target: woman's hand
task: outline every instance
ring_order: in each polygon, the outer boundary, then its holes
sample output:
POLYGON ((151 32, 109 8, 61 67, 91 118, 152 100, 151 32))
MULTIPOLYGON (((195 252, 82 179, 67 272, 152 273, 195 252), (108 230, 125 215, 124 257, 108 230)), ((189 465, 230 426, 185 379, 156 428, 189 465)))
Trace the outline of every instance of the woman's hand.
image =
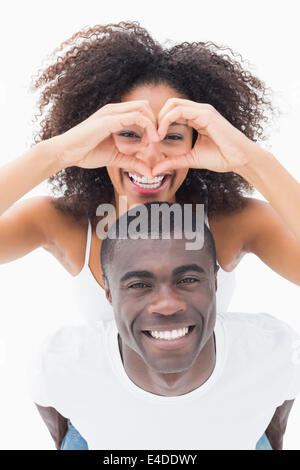
POLYGON ((115 145, 112 134, 120 131, 129 126, 135 125, 141 127, 144 131, 143 137, 157 142, 159 138, 157 134, 156 121, 148 101, 131 101, 133 102, 115 103, 105 105, 85 120, 64 133, 50 139, 46 142, 51 151, 56 153, 58 161, 65 167, 72 166, 78 166, 84 168, 97 168, 107 166, 114 166, 135 171, 146 176, 151 177, 151 169, 146 163, 132 155, 121 154, 115 145))
POLYGON ((167 170, 179 168, 202 168, 217 172, 237 172, 247 164, 253 153, 259 151, 264 152, 264 150, 245 136, 242 132, 237 129, 227 120, 212 106, 208 104, 199 103, 184 99, 172 98, 165 103, 158 116, 159 125, 158 134, 162 140, 167 131, 170 124, 179 120, 184 120, 187 124, 198 132, 198 138, 193 148, 185 155, 170 157, 159 163, 152 169, 152 175, 154 176, 167 170))

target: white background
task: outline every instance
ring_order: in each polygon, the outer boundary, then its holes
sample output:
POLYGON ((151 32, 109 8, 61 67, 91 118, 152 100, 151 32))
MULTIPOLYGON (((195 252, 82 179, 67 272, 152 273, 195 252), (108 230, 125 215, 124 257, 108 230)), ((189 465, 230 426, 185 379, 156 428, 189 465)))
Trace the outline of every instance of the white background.
MULTIPOLYGON (((198 0, 141 2, 137 1, 61 1, 42 2, 26 0, 2 2, 0 14, 0 62, 1 66, 0 83, 1 165, 16 158, 28 148, 31 142, 33 127, 31 122, 35 97, 28 92, 31 77, 43 65, 47 55, 64 40, 83 27, 125 20, 137 20, 160 41, 171 40, 175 42, 210 40, 230 47, 250 62, 253 71, 275 91, 276 99, 284 113, 276 129, 272 129, 270 144, 272 153, 300 182, 299 117, 298 113, 300 102, 299 27, 296 1, 225 1, 206 2, 198 0)), ((63 324, 80 322, 80 315, 72 295, 71 278, 50 254, 40 249, 15 262, 0 266, 0 372, 1 376, 0 399, 0 449, 55 449, 52 440, 33 405, 29 396, 26 370, 29 359, 45 336, 63 324)), ((300 332, 299 288, 280 277, 252 255, 247 255, 236 270, 238 286, 231 304, 231 311, 257 312, 264 311, 283 319, 300 332)), ((285 441, 285 449, 300 449, 299 429, 300 425, 300 398, 292 410, 285 441)), ((48 193, 47 184, 42 184, 24 197, 48 193)), ((278 188, 279 192, 288 188, 278 188)))

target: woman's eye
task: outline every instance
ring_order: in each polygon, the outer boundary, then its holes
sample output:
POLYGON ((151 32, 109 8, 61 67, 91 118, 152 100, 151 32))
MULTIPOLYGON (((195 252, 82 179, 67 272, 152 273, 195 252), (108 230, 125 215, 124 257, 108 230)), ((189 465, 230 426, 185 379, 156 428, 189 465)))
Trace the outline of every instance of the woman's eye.
POLYGON ((166 138, 173 140, 183 140, 183 136, 179 135, 171 134, 171 135, 169 134, 167 135, 166 135, 165 139, 168 139, 166 138))
POLYGON ((138 138, 140 137, 136 134, 132 132, 128 131, 129 132, 123 132, 119 134, 118 135, 118 136, 125 137, 136 137, 134 138, 138 137, 138 138))
MULTIPOLYGON (((127 131, 128 132, 123 132, 118 134, 118 136, 119 136, 127 138, 140 138, 140 136, 139 136, 133 132, 127 131)), ((182 135, 168 134, 167 134, 164 139, 165 140, 175 140, 173 141, 183 140, 183 136, 182 135)))

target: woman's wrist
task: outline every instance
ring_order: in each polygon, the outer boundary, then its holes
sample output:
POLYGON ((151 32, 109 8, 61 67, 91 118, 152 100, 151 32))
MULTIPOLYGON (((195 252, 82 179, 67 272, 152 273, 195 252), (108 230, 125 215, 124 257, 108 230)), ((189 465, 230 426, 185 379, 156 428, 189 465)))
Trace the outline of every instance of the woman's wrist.
POLYGON ((46 179, 64 169, 69 166, 59 158, 59 154, 56 150, 55 143, 52 138, 41 142, 35 145, 32 149, 34 157, 38 160, 39 164, 42 164, 42 169, 44 173, 43 175, 43 179, 46 179))
POLYGON ((272 182, 272 177, 276 177, 279 170, 284 170, 284 169, 272 153, 260 148, 258 152, 256 148, 255 150, 249 159, 247 159, 247 163, 234 172, 241 176, 254 186, 258 191, 262 191, 265 186, 272 182))
POLYGON ((54 174, 63 169, 63 167, 56 157, 52 147, 48 145, 49 141, 42 141, 27 150, 16 159, 8 163, 0 169, 0 216, 13 204, 35 187, 54 174))

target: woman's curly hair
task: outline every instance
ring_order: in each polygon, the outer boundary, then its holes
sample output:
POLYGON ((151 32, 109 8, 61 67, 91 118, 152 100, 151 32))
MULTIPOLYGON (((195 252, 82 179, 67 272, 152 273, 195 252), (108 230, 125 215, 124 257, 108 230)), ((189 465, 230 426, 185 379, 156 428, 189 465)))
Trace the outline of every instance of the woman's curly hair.
MULTIPOLYGON (((192 101, 209 103, 233 125, 253 141, 266 140, 262 124, 276 113, 266 92, 272 91, 260 80, 242 67, 236 56, 242 57, 229 48, 210 42, 185 42, 166 48, 152 38, 148 31, 140 26, 139 22, 134 21, 83 28, 63 43, 51 54, 60 53, 53 63, 34 77, 33 89, 43 88, 38 102, 39 114, 34 116, 36 120, 45 113, 33 138, 36 143, 60 134, 80 123, 106 104, 120 102, 124 94, 136 86, 151 83, 166 83, 192 101)), ((79 218, 94 218, 99 203, 114 201, 114 191, 106 168, 85 169, 74 166, 65 169, 49 178, 53 193, 61 196, 54 199, 56 207, 79 218)), ((234 172, 220 173, 202 169, 191 169, 175 196, 178 202, 206 202, 209 214, 234 210, 243 206, 246 194, 253 192, 252 185, 234 172)), ((197 132, 193 130, 193 145, 197 137, 197 132)))

